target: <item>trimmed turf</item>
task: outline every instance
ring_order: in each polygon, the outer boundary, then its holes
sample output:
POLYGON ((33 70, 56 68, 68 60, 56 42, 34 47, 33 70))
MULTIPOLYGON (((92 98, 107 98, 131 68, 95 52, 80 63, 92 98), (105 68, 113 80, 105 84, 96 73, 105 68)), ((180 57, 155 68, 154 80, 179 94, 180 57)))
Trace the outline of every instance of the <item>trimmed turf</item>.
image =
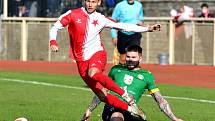
MULTIPOLYGON (((44 82, 52 84, 65 85, 72 87, 87 88, 79 76, 57 75, 43 73, 13 72, 4 72, 0 71, 0 121, 12 121, 18 117, 26 117, 30 119, 30 121, 79 121, 82 114, 91 100, 93 93, 90 91, 73 88, 56 87, 52 86, 38 85, 27 83, 14 82, 2 80, 2 78, 16 79, 28 81, 44 82)), ((175 114, 180 117, 186 121, 215 121, 215 103, 210 103, 187 100, 175 99, 171 99, 167 98, 167 100, 170 104, 175 114)), ((184 87, 172 85, 163 85, 159 84, 158 86, 161 91, 162 95, 168 96, 179 97, 184 97, 198 99, 210 100, 215 101, 214 94, 215 96, 215 90, 213 89, 198 88, 184 87)), ((139 105, 146 113, 149 121, 167 121, 168 119, 159 109, 156 103, 152 98, 144 95, 139 105)), ((103 107, 103 103, 94 112, 92 117, 92 121, 101 121, 101 112, 103 107)))

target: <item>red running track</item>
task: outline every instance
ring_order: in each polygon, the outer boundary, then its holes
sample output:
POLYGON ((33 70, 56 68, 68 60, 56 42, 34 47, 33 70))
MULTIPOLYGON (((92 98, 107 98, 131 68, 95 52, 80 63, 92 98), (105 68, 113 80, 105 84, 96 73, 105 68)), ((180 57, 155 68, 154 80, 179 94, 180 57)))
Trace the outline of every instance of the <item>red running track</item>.
MULTIPOLYGON (((169 84, 184 86, 196 87, 211 88, 215 89, 215 67, 209 66, 200 66, 180 65, 156 65, 148 64, 146 65, 144 64, 140 66, 145 69, 149 70, 155 75, 156 83, 169 84)), ((26 62, 18 61, 0 61, 0 70, 3 71, 26 71, 39 72, 43 72, 55 74, 78 74, 78 70, 75 63, 63 62, 57 62, 31 61, 26 62)), ((109 63, 106 67, 105 73, 107 74, 108 70, 113 66, 109 63)))

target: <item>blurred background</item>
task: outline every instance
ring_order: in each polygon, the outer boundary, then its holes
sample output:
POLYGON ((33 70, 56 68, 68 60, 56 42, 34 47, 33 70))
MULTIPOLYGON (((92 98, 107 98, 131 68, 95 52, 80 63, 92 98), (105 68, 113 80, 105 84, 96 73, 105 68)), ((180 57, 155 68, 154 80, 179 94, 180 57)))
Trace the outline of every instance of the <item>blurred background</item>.
MULTIPOLYGON (((7 6, 5 6, 7 9, 7 13, 9 17, 39 17, 57 17, 63 13, 70 9, 74 9, 82 6, 83 0, 0 0, 0 11, 2 15, 3 13, 3 8, 4 2, 7 2, 7 6)), ((198 15, 201 13, 201 7, 202 3, 207 3, 209 7, 210 5, 210 10, 213 14, 215 11, 215 5, 214 7, 215 1, 213 0, 139 0, 143 5, 144 16, 149 17, 166 17, 171 15, 169 13, 171 9, 174 9, 179 10, 182 5, 186 5, 191 7, 194 8, 195 14, 198 15)), ((111 9, 113 9, 118 2, 123 1, 121 0, 102 0, 102 4, 98 10, 106 15, 111 15, 111 9)))
MULTIPOLYGON (((145 26, 156 23, 160 23, 162 26, 162 31, 154 33, 143 33, 142 42, 142 46, 144 50, 144 58, 143 63, 156 64, 171 64, 206 65, 215 66, 215 21, 214 17, 206 18, 200 16, 202 12, 201 4, 208 4, 210 12, 214 15, 215 11, 215 0, 140 0, 143 6, 144 18, 144 24, 145 26), (193 14, 187 18, 186 14, 193 14), (182 13, 182 9, 187 12, 182 13)), ((0 24, 1 29, 0 32, 0 60, 43 61, 70 61, 69 52, 69 39, 66 30, 61 31, 58 37, 61 51, 58 53, 51 53, 49 47, 49 29, 59 16, 69 10, 83 6, 83 0, 0 0, 0 11, 1 15, 0 24)), ((113 10, 116 4, 122 0, 103 0, 101 5, 97 10, 107 16, 111 16, 113 10)), ((114 46, 111 40, 109 29, 105 29, 102 33, 103 40, 108 51, 108 62, 112 63, 113 52, 114 46)))

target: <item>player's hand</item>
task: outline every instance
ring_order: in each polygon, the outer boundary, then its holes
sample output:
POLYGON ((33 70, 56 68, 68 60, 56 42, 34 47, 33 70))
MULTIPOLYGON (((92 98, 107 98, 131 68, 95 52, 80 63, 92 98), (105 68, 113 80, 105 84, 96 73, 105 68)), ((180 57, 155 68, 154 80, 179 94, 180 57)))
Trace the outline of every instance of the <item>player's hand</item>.
POLYGON ((58 47, 57 41, 55 40, 51 40, 50 43, 50 48, 52 52, 58 52, 59 48, 58 47))
POLYGON ((89 121, 90 117, 91 117, 92 113, 88 108, 87 110, 84 114, 81 119, 81 121, 89 121))
POLYGON ((137 24, 137 25, 142 26, 144 25, 144 22, 143 21, 139 21, 137 24))
POLYGON ((161 30, 161 25, 159 24, 155 24, 153 25, 148 27, 148 31, 150 32, 159 31, 161 30))
POLYGON ((50 48, 52 52, 58 52, 59 49, 57 45, 51 45, 50 48))

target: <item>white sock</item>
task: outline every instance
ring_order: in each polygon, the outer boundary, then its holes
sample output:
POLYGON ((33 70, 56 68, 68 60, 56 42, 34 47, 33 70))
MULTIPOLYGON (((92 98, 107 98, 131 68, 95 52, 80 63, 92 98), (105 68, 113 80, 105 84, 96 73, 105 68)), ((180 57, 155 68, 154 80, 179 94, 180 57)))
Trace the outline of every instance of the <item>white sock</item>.
POLYGON ((124 94, 122 96, 123 98, 128 95, 127 91, 125 90, 124 94))
POLYGON ((133 112, 132 109, 131 105, 130 107, 129 105, 127 111, 129 112, 133 112))

